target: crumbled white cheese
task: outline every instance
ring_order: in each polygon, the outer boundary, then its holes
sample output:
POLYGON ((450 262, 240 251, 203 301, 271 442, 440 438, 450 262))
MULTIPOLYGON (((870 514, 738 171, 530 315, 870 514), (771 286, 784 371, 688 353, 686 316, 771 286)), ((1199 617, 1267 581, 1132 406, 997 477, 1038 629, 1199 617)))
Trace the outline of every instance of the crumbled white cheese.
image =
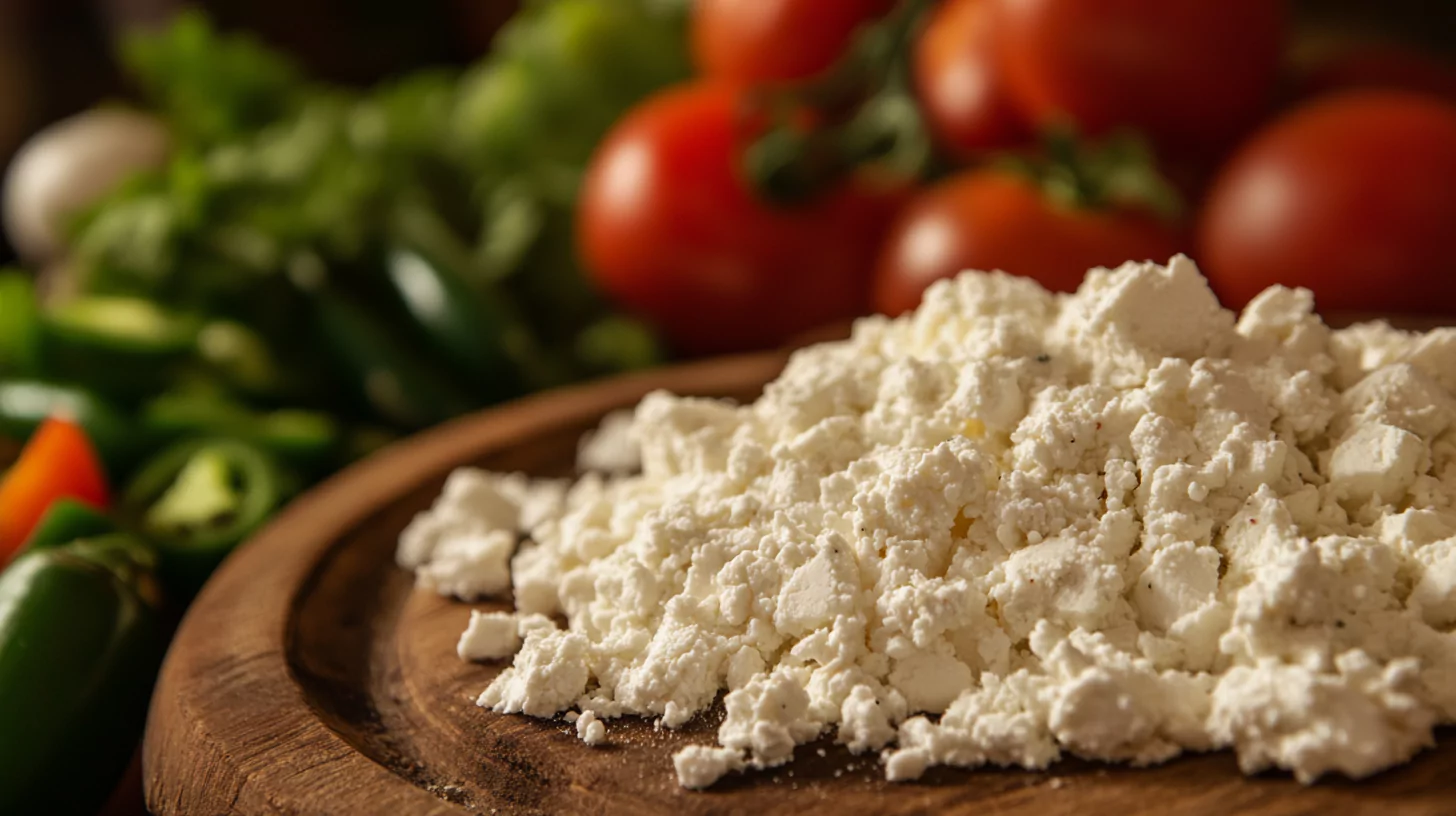
POLYGON ((639 469, 641 465, 640 449, 633 432, 634 416, 631 410, 617 410, 604 417, 597 428, 583 436, 579 444, 577 456, 578 469, 610 473, 628 473, 639 469))
POLYGON ((1267 659, 1255 665, 1232 667, 1219 684, 1207 729, 1217 742, 1237 748, 1241 770, 1251 774, 1273 767, 1291 768, 1301 782, 1313 782, 1320 772, 1332 770, 1359 779, 1411 758, 1416 752, 1433 744, 1434 711, 1417 696, 1419 665, 1413 658, 1394 659, 1381 668, 1365 651, 1356 649, 1337 656, 1333 673, 1267 659))
POLYGON ((596 746, 605 742, 606 732, 604 723, 599 719, 594 711, 588 710, 581 713, 575 721, 575 727, 577 735, 584 743, 590 746, 596 746))
POLYGON ((698 745, 691 745, 677 752, 674 756, 673 760, 679 784, 687 789, 701 789, 709 787, 723 776, 730 772, 743 770, 745 766, 741 752, 733 749, 698 745))
POLYGON ((1247 772, 1283 767, 1305 782, 1331 772, 1359 778, 1405 760, 1430 743, 1435 725, 1456 722, 1456 366, 1456 329, 1415 335, 1375 323, 1332 331, 1315 316, 1308 291, 1271 288, 1237 316, 1220 308, 1195 266, 1184 258, 1092 272, 1075 295, 1051 295, 1027 279, 975 272, 935 284, 912 316, 860 320, 850 340, 802 349, 753 405, 652 394, 635 409, 629 435, 642 472, 546 484, 527 513, 528 481, 463 470, 402 537, 398 557, 428 588, 467 597, 504 590, 507 558, 523 641, 513 663, 479 697, 480 706, 543 717, 579 708, 578 732, 587 739, 600 716, 642 715, 676 728, 724 696, 717 746, 690 746, 673 758, 680 784, 702 789, 727 773, 788 763, 796 746, 827 733, 856 753, 878 751, 889 779, 914 779, 932 765, 1045 767, 1065 755, 1145 766, 1190 750, 1234 749, 1247 772))
POLYGON ((469 623, 457 646, 457 653, 461 659, 474 661, 495 660, 513 655, 521 645, 517 615, 510 613, 472 611, 469 623))
POLYGON ((1373 423, 1361 425, 1333 450, 1328 467, 1330 483, 1345 496, 1363 503, 1373 498, 1388 503, 1404 496, 1422 470, 1429 452, 1428 446, 1415 434, 1390 425, 1373 423))
POLYGON ((523 713, 538 717, 553 716, 578 700, 585 691, 590 673, 585 661, 589 646, 587 638, 579 633, 559 630, 554 627, 530 629, 525 635, 513 666, 501 675, 505 682, 494 682, 478 697, 477 704, 508 713, 523 713))
POLYGON ((468 601, 501 593, 511 587, 510 561, 515 551, 518 534, 534 528, 538 524, 559 514, 567 486, 563 482, 547 480, 532 481, 520 474, 495 474, 471 468, 459 469, 447 479, 442 492, 429 511, 417 515, 402 533, 395 558, 401 566, 415 570, 419 585, 468 601))

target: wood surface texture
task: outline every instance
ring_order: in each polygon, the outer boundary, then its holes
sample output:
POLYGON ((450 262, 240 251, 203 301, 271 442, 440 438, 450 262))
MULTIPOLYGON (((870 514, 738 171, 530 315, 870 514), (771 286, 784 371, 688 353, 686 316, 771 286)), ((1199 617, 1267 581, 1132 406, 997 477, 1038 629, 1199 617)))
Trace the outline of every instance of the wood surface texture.
MULTIPOLYGON (((559 813, 764 814, 814 812, 841 814, 1177 814, 1456 813, 1456 745, 1426 752, 1409 765, 1360 783, 1334 780, 1305 789, 1282 773, 1243 778, 1229 753, 1187 757, 1150 770, 1109 767, 1069 759, 1046 772, 935 769, 917 784, 888 784, 873 756, 855 757, 828 739, 800 748, 790 767, 732 777, 708 792, 686 792, 676 785, 670 756, 680 745, 711 742, 721 711, 707 714, 680 731, 657 730, 640 719, 608 721, 608 745, 588 748, 565 722, 495 714, 472 703, 503 664, 467 664, 453 652, 472 606, 413 589, 411 576, 392 563, 397 535, 411 517, 430 503, 450 469, 465 464, 554 476, 568 473, 579 435, 612 408, 628 406, 653 389, 751 400, 785 360, 778 353, 724 360, 625 378, 535 397, 423 433, 354 467, 303 497, 225 564, 192 607, 170 652, 153 701, 144 752, 147 806, 159 816, 222 814, 555 814, 559 813)), ((508 609, 508 603, 474 605, 478 609, 508 609)))

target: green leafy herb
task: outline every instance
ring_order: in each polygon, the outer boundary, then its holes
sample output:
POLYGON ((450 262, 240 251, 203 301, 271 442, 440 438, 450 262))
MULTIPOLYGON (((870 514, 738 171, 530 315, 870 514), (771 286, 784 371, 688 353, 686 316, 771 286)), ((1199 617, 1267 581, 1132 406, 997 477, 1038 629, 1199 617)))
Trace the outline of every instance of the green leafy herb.
POLYGON ((184 10, 161 34, 133 34, 122 39, 120 54, 126 69, 180 138, 189 143, 213 144, 239 136, 285 115, 300 102, 302 77, 289 60, 246 37, 220 35, 201 12, 184 10))
POLYGON ((532 0, 501 32, 497 49, 462 75, 448 70, 421 71, 361 92, 308 80, 288 60, 247 36, 220 33, 198 12, 182 13, 164 30, 127 36, 122 52, 137 84, 177 136, 177 151, 166 167, 134 178, 77 221, 70 249, 85 292, 148 298, 247 337, 247 360, 220 361, 201 355, 193 368, 247 400, 268 400, 403 428, 551 384, 649 364, 660 356, 649 332, 615 313, 590 285, 572 252, 574 198, 579 180, 595 145, 619 116, 643 96, 688 75, 683 3, 673 0, 532 0), (376 360, 361 356, 365 346, 382 355, 421 356, 444 377, 429 380, 442 395, 447 381, 474 396, 474 403, 415 405, 424 395, 388 395, 376 360), (452 307, 426 309, 390 263, 403 250, 423 253, 450 274, 452 307), (346 303, 389 337, 339 339, 339 309, 319 309, 320 292, 346 303), (278 360, 277 374, 238 367, 278 360), (507 367, 483 384, 485 360, 507 367), (490 315, 489 326, 474 326, 468 315, 490 315))

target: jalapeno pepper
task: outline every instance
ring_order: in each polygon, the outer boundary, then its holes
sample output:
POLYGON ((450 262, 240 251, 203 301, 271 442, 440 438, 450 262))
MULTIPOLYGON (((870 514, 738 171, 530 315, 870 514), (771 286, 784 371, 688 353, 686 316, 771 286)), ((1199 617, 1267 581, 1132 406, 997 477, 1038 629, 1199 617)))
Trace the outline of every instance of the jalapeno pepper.
POLYGON ((198 353, 205 365, 232 388, 249 395, 264 397, 278 397, 286 391, 286 378, 262 337, 250 327, 231 320, 217 320, 207 323, 198 334, 198 353))
POLYGON ((141 468, 124 495, 129 513, 135 516, 140 531, 156 545, 159 556, 159 574, 169 590, 181 599, 193 596, 224 557, 259 526, 295 491, 294 481, 273 456, 253 445, 238 440, 216 439, 183 442, 166 450, 141 468))
POLYGON ((350 373, 358 390, 377 416, 404 427, 424 427, 464 413, 477 405, 456 383, 434 368, 424 356, 411 353, 400 337, 362 303, 325 285, 309 292, 316 307, 322 336, 339 361, 350 373))
MULTIPOLYGON (((543 348, 538 329, 549 335, 554 327, 549 319, 537 326, 527 321, 515 295, 502 283, 499 272, 473 253, 448 224, 430 208, 408 199, 398 202, 390 224, 392 246, 386 262, 386 274, 412 320, 424 333, 439 354, 471 377, 471 390, 492 402, 523 392, 559 385, 572 378, 568 364, 543 348)), ((567 281, 545 282, 552 293, 553 311, 568 324, 581 320, 580 307, 595 296, 567 281)), ((575 267, 568 258, 564 268, 575 267)))
POLYGON ((315 471, 334 463, 341 447, 341 433, 335 420, 329 414, 290 408, 259 413, 224 397, 212 394, 180 392, 161 395, 146 405, 142 412, 142 425, 156 438, 170 441, 182 437, 202 436, 236 438, 265 449, 291 464, 315 471))
POLYGON ((27 551, 0 575, 0 813, 95 813, 123 773, 140 737, 151 691, 166 643, 158 615, 159 597, 152 572, 153 554, 138 541, 122 534, 27 551))
POLYGON ((21 552, 59 547, 76 540, 105 535, 116 531, 115 525, 106 515, 87 503, 75 499, 62 497, 54 500, 24 542, 21 552))
POLYGON ((399 247, 390 253, 386 263, 387 275, 412 319, 428 339, 433 348, 460 371, 469 376, 471 389, 488 399, 499 399, 520 389, 509 361, 502 352, 508 327, 504 315, 449 268, 413 248, 399 247))
POLYGON ((170 313, 152 301, 133 297, 91 295, 68 301, 44 315, 44 324, 48 331, 91 352, 132 354, 142 358, 155 359, 190 353, 194 346, 199 328, 196 319, 170 313))
POLYGON ((13 376, 34 376, 38 370, 40 337, 39 314, 34 287, 29 277, 20 272, 12 270, 0 270, 0 375, 13 376))
POLYGON ((68 302, 42 316, 42 365, 51 377, 84 382, 103 392, 128 400, 154 393, 168 378, 177 364, 194 354, 200 323, 188 316, 167 312, 153 302, 138 298, 106 296, 89 296, 68 302))

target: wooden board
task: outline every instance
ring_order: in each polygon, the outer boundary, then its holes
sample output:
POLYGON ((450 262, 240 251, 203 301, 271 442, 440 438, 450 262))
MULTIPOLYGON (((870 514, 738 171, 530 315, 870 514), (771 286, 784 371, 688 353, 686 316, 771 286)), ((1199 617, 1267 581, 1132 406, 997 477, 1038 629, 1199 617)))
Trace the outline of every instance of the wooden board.
POLYGON ((425 433, 354 467, 293 504, 277 521, 228 561, 191 609, 170 652, 153 702, 144 753, 147 802, 159 816, 214 814, 548 814, 561 813, 762 814, 830 811, 841 815, 949 812, 1013 814, 1157 814, 1456 813, 1456 744, 1426 753, 1411 764, 1362 783, 1334 781, 1306 789, 1280 773, 1244 779, 1228 753, 1184 758, 1161 767, 1138 770, 1067 761, 1046 772, 935 769, 917 784, 888 784, 873 757, 854 757, 828 739, 800 748, 791 767, 732 778, 707 793, 679 789, 669 759, 682 744, 711 742, 718 714, 706 715, 680 731, 658 731, 638 720, 611 721, 607 746, 587 748, 564 722, 498 715, 472 704, 501 666, 462 663, 453 652, 471 607, 413 589, 411 577, 391 561, 397 535, 413 514, 430 504, 450 469, 466 463, 558 476, 570 465, 578 436, 609 409, 630 405, 654 387, 692 394, 752 398, 783 363, 780 354, 698 364, 537 397, 425 433))

